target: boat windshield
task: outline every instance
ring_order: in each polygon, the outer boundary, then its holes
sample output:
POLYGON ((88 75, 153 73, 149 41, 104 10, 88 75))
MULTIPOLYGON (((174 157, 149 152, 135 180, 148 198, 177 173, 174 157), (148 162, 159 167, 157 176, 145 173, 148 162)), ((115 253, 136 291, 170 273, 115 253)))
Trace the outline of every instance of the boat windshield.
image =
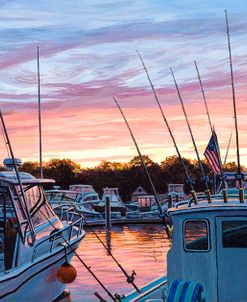
POLYGON ((70 185, 69 188, 69 190, 79 193, 83 194, 88 193, 93 193, 95 192, 92 186, 90 185, 70 185))
POLYGON ((45 196, 44 192, 43 187, 37 186, 38 185, 34 186, 26 186, 24 189, 25 193, 26 201, 30 210, 31 217, 33 222, 34 226, 46 221, 54 216, 54 214, 47 202, 45 196))
POLYGON ((47 197, 50 203, 51 202, 75 202, 76 198, 77 200, 78 195, 77 193, 68 191, 51 191, 53 192, 49 191, 51 192, 46 192, 47 197))
MULTIPOLYGON (((36 226, 40 224, 48 219, 53 218, 54 214, 51 209, 46 200, 44 192, 42 187, 38 185, 24 185, 23 187, 25 195, 25 199, 27 204, 27 207, 30 213, 33 225, 36 226)), ((17 194, 22 201, 20 186, 18 184, 13 191, 13 198, 15 199, 17 194)))

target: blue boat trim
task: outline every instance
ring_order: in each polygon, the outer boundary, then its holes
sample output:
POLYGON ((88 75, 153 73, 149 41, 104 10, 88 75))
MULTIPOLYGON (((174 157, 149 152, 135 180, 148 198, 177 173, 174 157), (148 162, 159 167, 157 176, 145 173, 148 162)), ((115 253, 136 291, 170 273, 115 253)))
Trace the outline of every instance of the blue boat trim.
POLYGON ((151 292, 164 285, 167 283, 167 276, 163 276, 159 278, 152 281, 146 285, 142 288, 141 287, 141 292, 139 293, 136 291, 131 293, 122 300, 122 302, 138 301, 139 299, 144 297, 151 292))

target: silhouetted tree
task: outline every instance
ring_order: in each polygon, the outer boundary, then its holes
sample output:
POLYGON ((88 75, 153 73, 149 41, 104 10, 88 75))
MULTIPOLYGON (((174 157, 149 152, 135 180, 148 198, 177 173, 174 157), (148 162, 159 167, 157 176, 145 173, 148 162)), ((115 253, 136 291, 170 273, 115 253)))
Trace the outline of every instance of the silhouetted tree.
POLYGON ((61 188, 66 189, 68 188, 70 184, 73 184, 75 179, 75 175, 80 169, 80 165, 74 162, 69 159, 51 159, 49 162, 45 163, 43 168, 44 172, 44 177, 50 178, 54 179, 59 186, 61 186, 61 188))

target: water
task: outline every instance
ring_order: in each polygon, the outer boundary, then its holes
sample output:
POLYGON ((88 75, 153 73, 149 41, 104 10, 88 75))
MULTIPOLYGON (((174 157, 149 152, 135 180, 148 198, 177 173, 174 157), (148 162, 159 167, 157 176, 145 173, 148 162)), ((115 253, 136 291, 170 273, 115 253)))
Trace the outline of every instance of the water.
MULTIPOLYGON (((137 274, 135 282, 139 288, 140 287, 150 281, 165 274, 166 270, 166 255, 169 248, 169 242, 167 239, 163 225, 133 225, 113 227, 112 231, 108 235, 102 227, 95 230, 104 243, 110 247, 112 252, 115 257, 126 270, 129 274, 134 270, 137 274)), ((112 294, 117 293, 121 295, 131 292, 133 289, 132 285, 128 284, 125 277, 111 257, 107 256, 107 252, 95 236, 90 230, 86 230, 87 234, 85 238, 81 243, 77 251, 82 258, 112 294)), ((106 299, 109 300, 103 290, 86 270, 75 256, 72 263, 77 269, 78 274, 75 282, 68 287, 71 292, 73 302, 86 301, 84 302, 98 301, 94 294, 95 290, 106 299)))

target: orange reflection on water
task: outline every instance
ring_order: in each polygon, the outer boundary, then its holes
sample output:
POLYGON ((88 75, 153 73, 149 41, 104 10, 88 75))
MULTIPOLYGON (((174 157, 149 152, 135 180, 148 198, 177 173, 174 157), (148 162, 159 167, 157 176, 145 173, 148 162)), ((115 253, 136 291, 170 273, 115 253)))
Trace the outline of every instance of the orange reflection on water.
MULTIPOLYGON (((115 226, 109 234, 102 228, 95 229, 102 240, 111 250, 114 256, 130 275, 133 269, 137 274, 135 282, 139 288, 151 280, 165 274, 166 272, 166 255, 170 244, 166 237, 163 225, 134 225, 130 226, 115 226)), ((87 229, 87 235, 78 248, 77 252, 112 294, 117 293, 121 295, 126 294, 132 291, 134 287, 126 282, 126 278, 117 265, 107 254, 107 252, 92 232, 87 229)), ((74 256, 73 263, 77 269, 78 273, 76 281, 69 286, 71 293, 73 302, 86 301, 99 301, 94 295, 96 291, 106 299, 109 299, 97 282, 86 270, 74 256)))

